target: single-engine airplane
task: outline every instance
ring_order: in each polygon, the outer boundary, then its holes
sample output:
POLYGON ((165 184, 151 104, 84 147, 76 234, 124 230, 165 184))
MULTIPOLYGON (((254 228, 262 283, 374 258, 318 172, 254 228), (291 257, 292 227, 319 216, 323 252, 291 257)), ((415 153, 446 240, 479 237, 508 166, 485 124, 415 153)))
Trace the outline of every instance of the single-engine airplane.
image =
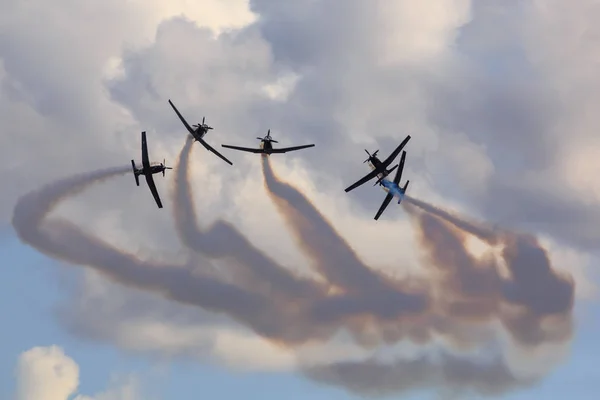
POLYGON ((389 157, 382 161, 377 157, 378 149, 372 155, 365 149, 369 157, 363 163, 369 162, 372 169, 371 172, 344 190, 348 192, 376 177, 381 175, 375 185, 379 183, 396 168, 399 166, 396 165, 388 170, 387 168, 393 161, 408 142, 412 136, 408 135, 403 142, 393 151, 389 157))
POLYGON ((211 146, 202 138, 207 134, 208 130, 212 130, 214 128, 209 126, 205 123, 205 118, 204 116, 201 123, 190 126, 169 98, 168 102, 174 110, 177 115, 186 128, 196 141, 200 142, 208 151, 212 152, 226 162, 231 165, 233 165, 231 161, 230 161, 211 146))
POLYGON ((290 151, 294 151, 312 147, 316 146, 313 144, 303 145, 299 146, 283 148, 273 148, 272 143, 279 143, 271 137, 269 128, 267 135, 263 138, 257 137, 257 139, 261 141, 259 148, 250 148, 228 145, 222 145, 222 147, 228 148, 236 150, 262 154, 268 155, 272 154, 285 153, 290 151))
POLYGON ((159 208, 163 208, 155 183, 152 175, 158 173, 162 172, 164 178, 166 169, 173 169, 170 167, 165 167, 165 161, 162 163, 150 163, 148 154, 148 150, 146 137, 146 133, 144 130, 141 134, 142 162, 142 168, 137 167, 134 160, 131 160, 134 175, 137 186, 140 185, 138 175, 144 175, 148 186, 159 208))
POLYGON ((408 179, 403 187, 399 186, 405 161, 406 155, 406 151, 403 151, 399 165, 395 176, 393 180, 394 181, 390 181, 384 178, 383 178, 378 181, 379 183, 387 193, 386 197, 384 199, 382 204, 374 218, 377 221, 381 215, 394 197, 398 197, 398 205, 403 200, 409 183, 408 179))

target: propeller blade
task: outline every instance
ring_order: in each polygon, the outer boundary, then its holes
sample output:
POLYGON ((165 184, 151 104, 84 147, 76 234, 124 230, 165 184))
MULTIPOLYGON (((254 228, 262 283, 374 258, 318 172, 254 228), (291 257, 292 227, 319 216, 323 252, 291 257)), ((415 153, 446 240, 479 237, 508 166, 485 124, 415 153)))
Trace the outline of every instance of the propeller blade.
POLYGON ((262 141, 265 139, 263 138, 257 137, 257 139, 262 141))
POLYGON ((205 117, 203 116, 202 124, 206 123, 205 122, 205 117))

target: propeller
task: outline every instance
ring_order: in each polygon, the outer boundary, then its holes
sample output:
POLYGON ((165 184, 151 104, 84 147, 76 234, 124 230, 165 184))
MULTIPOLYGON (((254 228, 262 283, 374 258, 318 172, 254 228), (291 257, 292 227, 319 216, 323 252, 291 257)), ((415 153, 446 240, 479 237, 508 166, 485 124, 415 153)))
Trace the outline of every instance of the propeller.
POLYGON ((269 128, 267 135, 264 137, 263 138, 257 137, 257 139, 265 142, 269 142, 278 143, 278 141, 272 139, 271 135, 270 134, 270 130, 269 128))
POLYGON ((369 156, 369 158, 362 163, 365 163, 369 161, 373 158, 376 157, 377 154, 379 150, 378 148, 373 154, 370 154, 368 150, 364 149, 365 151, 369 156))
POLYGON ((195 128, 203 128, 208 130, 212 130, 214 128, 210 126, 209 127, 206 123, 205 125, 205 118, 204 116, 201 123, 192 125, 195 128))
POLYGON ((162 174, 164 178, 165 175, 165 170, 168 169, 174 169, 171 167, 167 167, 166 164, 166 159, 163 159, 163 163, 161 163, 161 166, 163 167, 162 174))

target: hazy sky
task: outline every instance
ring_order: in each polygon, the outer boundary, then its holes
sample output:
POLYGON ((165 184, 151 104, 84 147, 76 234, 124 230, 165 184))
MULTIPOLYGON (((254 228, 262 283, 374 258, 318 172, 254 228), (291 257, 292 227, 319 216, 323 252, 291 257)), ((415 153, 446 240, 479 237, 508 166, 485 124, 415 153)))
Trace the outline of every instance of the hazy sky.
POLYGON ((354 399, 365 393, 412 399, 469 399, 493 395, 502 399, 594 399, 597 395, 600 317, 596 294, 600 212, 599 60, 600 48, 600 4, 593 0, 171 0, 54 0, 0 0, 0 160, 3 175, 0 202, 0 258, 4 274, 0 282, 0 400, 149 400, 214 398, 301 399, 354 399), (410 133, 403 181, 410 178, 409 195, 506 231, 501 249, 464 235, 436 218, 391 204, 378 222, 372 220, 386 193, 369 183, 347 194, 342 190, 367 173, 365 148, 385 157, 410 133), (140 164, 140 131, 148 131, 150 158, 179 168, 154 177, 165 208, 158 210, 144 180, 137 188, 128 168, 131 158, 140 164), (221 148, 221 144, 256 147, 269 128, 281 147, 315 143, 317 147, 271 158, 271 165, 262 165, 259 156, 221 148), (235 163, 231 167, 196 144, 186 144, 186 132, 168 104, 170 98, 192 124, 203 119, 214 128, 205 139, 235 163), (125 173, 92 185, 94 170, 123 166, 125 173), (39 226, 62 189, 74 192, 39 226), (50 183, 48 190, 32 197, 21 197, 50 183), (52 183, 81 173, 84 177, 52 183), (84 193, 74 187, 89 182, 84 193))

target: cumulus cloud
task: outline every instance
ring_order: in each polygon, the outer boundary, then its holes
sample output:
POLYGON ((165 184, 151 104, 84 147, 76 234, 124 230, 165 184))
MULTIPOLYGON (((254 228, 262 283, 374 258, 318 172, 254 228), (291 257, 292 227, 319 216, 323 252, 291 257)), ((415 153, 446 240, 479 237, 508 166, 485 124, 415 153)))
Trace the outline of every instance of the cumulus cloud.
POLYGON ((46 347, 35 347, 22 353, 19 357, 16 371, 17 385, 16 400, 37 400, 41 399, 54 400, 69 400, 75 395, 74 400, 134 400, 144 398, 140 394, 135 381, 130 379, 120 383, 116 386, 110 388, 103 392, 93 396, 76 395, 79 384, 79 366, 74 360, 64 353, 63 349, 57 346, 50 346, 46 347))

